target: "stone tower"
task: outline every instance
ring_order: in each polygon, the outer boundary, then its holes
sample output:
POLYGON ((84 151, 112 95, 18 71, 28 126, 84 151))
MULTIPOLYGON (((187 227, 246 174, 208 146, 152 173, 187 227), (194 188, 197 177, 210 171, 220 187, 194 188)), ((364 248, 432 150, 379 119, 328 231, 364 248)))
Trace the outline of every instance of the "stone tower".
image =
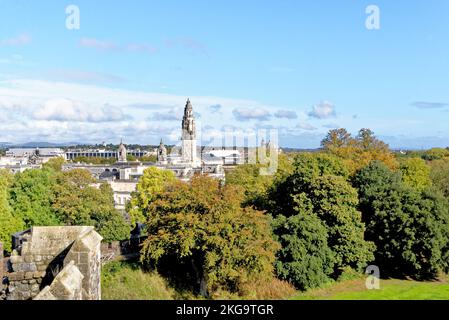
POLYGON ((167 150, 161 138, 160 144, 157 151, 157 162, 160 164, 167 164, 167 150))
POLYGON ((121 141, 118 150, 117 156, 118 158, 118 162, 127 162, 127 151, 125 145, 124 146, 122 139, 121 141))
POLYGON ((182 122, 182 161, 190 164, 194 166, 198 164, 197 155, 197 149, 196 132, 195 121, 194 117, 193 110, 190 100, 188 99, 184 110, 184 114, 182 122))

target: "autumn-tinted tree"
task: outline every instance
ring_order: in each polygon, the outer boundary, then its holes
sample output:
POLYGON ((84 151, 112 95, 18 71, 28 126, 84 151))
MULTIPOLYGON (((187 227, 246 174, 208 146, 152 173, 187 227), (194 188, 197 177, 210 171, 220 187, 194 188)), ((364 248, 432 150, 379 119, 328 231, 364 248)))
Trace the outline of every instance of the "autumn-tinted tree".
POLYGON ((330 130, 326 137, 322 140, 321 144, 324 150, 339 157, 344 160, 351 174, 362 168, 372 161, 376 160, 384 162, 389 168, 397 168, 398 164, 393 154, 389 149, 387 144, 375 137, 374 133, 369 129, 363 128, 358 133, 356 137, 352 137, 345 129, 338 129, 330 130))
MULTIPOLYGON (((243 192, 238 186, 220 186, 219 181, 203 176, 195 176, 190 183, 174 181, 164 186, 162 190, 154 192, 148 190, 151 200, 146 205, 145 213, 148 218, 147 222, 149 235, 143 245, 142 259, 145 264, 156 266, 162 260, 171 258, 175 262, 166 267, 173 269, 181 265, 187 266, 189 271, 183 271, 183 279, 190 279, 202 295, 212 295, 220 289, 238 293, 244 285, 257 279, 271 279, 273 272, 273 265, 278 244, 272 240, 268 218, 263 214, 249 207, 242 208, 243 192)), ((140 192, 147 192, 143 188, 140 192)))
POLYGON ((0 170, 0 242, 3 242, 5 251, 11 252, 11 235, 16 232, 23 230, 25 224, 19 219, 14 217, 10 206, 8 200, 8 190, 13 178, 11 174, 5 170, 0 170))
POLYGON ((113 192, 110 186, 105 183, 98 183, 87 170, 79 169, 75 169, 69 171, 60 173, 57 177, 57 183, 54 188, 55 195, 52 203, 52 207, 59 219, 68 225, 93 225, 106 241, 121 240, 128 238, 130 230, 130 226, 125 220, 122 214, 114 208, 113 192))
POLYGON ((377 248, 375 253, 376 263, 381 269, 384 275, 399 277, 409 276, 419 279, 434 278, 439 272, 447 269, 447 233, 449 217, 448 208, 442 196, 435 191, 430 191, 422 193, 417 190, 403 184, 400 172, 393 172, 380 162, 373 162, 360 171, 355 178, 355 185, 359 188, 360 200, 360 206, 367 228, 366 237, 375 243, 377 248))

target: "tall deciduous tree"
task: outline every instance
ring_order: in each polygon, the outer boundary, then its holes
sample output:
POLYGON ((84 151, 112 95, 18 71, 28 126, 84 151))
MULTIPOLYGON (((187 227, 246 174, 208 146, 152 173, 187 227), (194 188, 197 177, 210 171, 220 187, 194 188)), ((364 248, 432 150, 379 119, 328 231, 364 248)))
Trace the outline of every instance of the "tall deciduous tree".
POLYGON ((432 183, 430 176, 430 168, 425 161, 419 158, 404 158, 400 160, 400 168, 402 175, 402 179, 405 184, 419 191, 423 191, 429 187, 432 183))
POLYGON ((430 170, 430 177, 435 187, 439 189, 447 198, 449 204, 449 158, 445 159, 430 161, 431 172, 430 170))
POLYGON ((438 272, 447 270, 447 255, 449 220, 448 208, 442 196, 435 191, 427 191, 423 193, 405 185, 402 181, 400 172, 390 171, 382 162, 373 162, 360 171, 355 178, 355 184, 359 190, 360 196, 360 207, 367 226, 366 238, 376 243, 377 249, 375 253, 376 261, 384 275, 400 277, 409 276, 419 279, 435 278, 438 272))
POLYGON ((11 236, 16 232, 21 231, 24 227, 24 223, 20 219, 13 216, 11 208, 8 201, 8 190, 13 178, 11 174, 5 170, 0 170, 0 241, 3 242, 6 251, 11 251, 11 236))
POLYGON ((159 191, 141 189, 151 200, 145 204, 149 237, 143 244, 142 259, 146 264, 157 266, 159 261, 165 258, 173 258, 177 265, 189 265, 193 281, 197 281, 199 291, 204 295, 209 295, 221 289, 237 292, 247 283, 256 279, 272 278, 275 251, 279 248, 277 243, 272 240, 268 218, 260 212, 248 207, 242 208, 243 193, 240 187, 232 186, 220 186, 220 182, 205 176, 195 176, 190 183, 175 181, 167 184, 159 191))
POLYGON ((57 183, 54 188, 55 195, 52 203, 52 207, 60 220, 69 225, 93 225, 106 241, 118 240, 122 240, 129 237, 130 227, 121 213, 114 208, 113 192, 110 186, 105 183, 98 183, 87 170, 79 169, 76 169, 65 172, 61 172, 57 177, 57 183))
POLYGON ((277 253, 276 270, 278 277, 291 283, 298 289, 303 290, 320 286, 329 281, 334 270, 335 258, 334 254, 328 245, 328 232, 326 226, 313 211, 313 206, 310 200, 303 193, 295 198, 296 205, 295 208, 296 214, 288 217, 279 214, 274 220, 272 224, 275 238, 281 245, 281 250, 277 253))
POLYGON ((62 166, 65 162, 65 159, 62 157, 56 157, 50 159, 45 163, 42 166, 45 168, 50 168, 54 170, 55 171, 60 171, 62 170, 62 166))
POLYGON ((62 222, 55 213, 52 207, 52 203, 54 200, 54 189, 56 182, 56 175, 55 171, 49 168, 37 169, 27 170, 22 173, 17 173, 10 188, 10 204, 13 209, 14 216, 24 221, 26 227, 37 226, 45 226, 60 225, 62 222))
POLYGON ((356 137, 353 137, 343 128, 339 129, 330 130, 326 137, 322 140, 321 144, 324 150, 343 159, 347 165, 351 174, 353 174, 368 164, 372 161, 376 160, 384 162, 389 168, 395 169, 398 165, 393 153, 391 153, 387 144, 375 137, 374 133, 369 129, 364 128, 359 131, 356 137))
POLYGON ((360 269, 373 259, 373 244, 364 240, 364 226, 361 220, 361 213, 357 210, 358 200, 356 191, 347 181, 348 171, 342 160, 335 156, 324 153, 302 153, 295 158, 293 173, 279 184, 275 184, 270 193, 271 203, 270 211, 276 216, 282 215, 288 217, 298 215, 297 199, 302 199, 302 203, 310 203, 311 209, 298 212, 304 215, 312 213, 321 221, 326 228, 327 234, 327 244, 334 254, 335 260, 336 276, 345 267, 349 266, 356 269, 360 269))
POLYGON ((149 216, 150 205, 161 191, 163 190, 165 186, 174 182, 177 179, 172 171, 160 169, 153 167, 148 167, 144 172, 137 185, 136 190, 133 194, 130 202, 128 202, 127 208, 131 218, 131 221, 133 225, 138 222, 146 222, 149 216))

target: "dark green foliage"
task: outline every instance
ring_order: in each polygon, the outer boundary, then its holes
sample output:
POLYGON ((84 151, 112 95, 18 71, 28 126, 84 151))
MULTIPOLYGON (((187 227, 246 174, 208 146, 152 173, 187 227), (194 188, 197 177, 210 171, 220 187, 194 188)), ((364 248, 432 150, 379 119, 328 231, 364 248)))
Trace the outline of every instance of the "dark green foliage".
POLYGON ((273 185, 270 193, 271 203, 271 211, 275 217, 275 221, 286 219, 289 223, 284 227, 280 224, 275 224, 274 231, 278 238, 283 240, 285 251, 279 256, 278 271, 285 279, 291 279, 300 288, 324 282, 328 274, 336 278, 344 267, 350 267, 359 270, 373 259, 373 244, 364 240, 364 226, 361 220, 361 213, 357 210, 358 200, 356 190, 347 182, 348 172, 342 161, 335 156, 323 153, 311 154, 304 153, 297 156, 294 162, 293 174, 273 185), (319 258, 313 259, 315 280, 307 280, 302 276, 308 274, 307 263, 302 255, 286 255, 293 250, 292 246, 285 242, 287 238, 290 243, 308 243, 309 248, 320 248, 318 252, 313 253, 319 258), (306 230, 316 229, 318 239, 308 238, 306 233, 300 229, 292 230, 294 222, 306 230), (329 261, 327 250, 331 250, 333 258, 331 263, 324 261, 329 261), (319 261, 320 259, 323 270, 318 271, 319 261), (326 238, 326 247, 321 243, 326 238), (317 246, 317 240, 322 244, 317 246), (333 267, 332 273, 328 270, 333 267))
POLYGON ((317 178, 310 183, 311 191, 310 196, 316 215, 323 221, 327 227, 329 234, 328 244, 335 254, 336 258, 336 267, 340 270, 348 266, 360 271, 375 257, 373 255, 374 247, 373 243, 365 241, 364 237, 365 227, 361 219, 361 213, 357 210, 358 202, 357 191, 341 176, 326 175, 317 178))
POLYGON ((376 262, 384 275, 399 277, 409 276, 418 279, 427 279, 436 277, 439 271, 447 269, 447 245, 448 241, 447 234, 449 214, 444 200, 438 192, 434 191, 420 192, 403 184, 400 173, 390 171, 385 165, 379 162, 373 162, 360 171, 355 178, 355 184, 359 190, 360 198, 360 206, 367 228, 366 237, 375 243, 377 247, 375 254, 376 262))
POLYGON ((335 175, 344 177, 348 177, 348 172, 343 162, 335 156, 323 153, 302 153, 295 156, 293 163, 292 173, 279 179, 277 179, 268 192, 269 194, 269 210, 274 214, 282 214, 287 216, 295 214, 294 207, 295 209, 294 195, 304 192, 308 195, 311 191, 310 184, 318 177, 325 175, 335 175))
POLYGON ((329 281, 334 269, 334 255, 328 246, 328 237, 326 228, 322 221, 312 212, 310 201, 304 199, 296 199, 298 204, 296 208, 298 214, 287 217, 280 215, 274 219, 272 224, 276 240, 281 244, 281 250, 277 253, 276 270, 279 278, 290 281, 297 289, 304 290, 320 286, 329 281))

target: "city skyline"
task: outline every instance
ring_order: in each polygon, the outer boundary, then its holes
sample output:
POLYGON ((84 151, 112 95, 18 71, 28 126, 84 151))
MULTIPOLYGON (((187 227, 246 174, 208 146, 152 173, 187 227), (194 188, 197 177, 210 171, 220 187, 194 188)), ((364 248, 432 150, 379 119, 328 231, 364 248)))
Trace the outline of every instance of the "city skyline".
POLYGON ((168 3, 162 1, 118 3, 78 1, 71 3, 80 9, 80 28, 74 31, 67 28, 67 3, 30 3, 26 1, 0 1, 0 100, 1 142, 25 143, 30 141, 96 143, 116 143, 122 137, 129 143, 158 145, 161 136, 167 144, 175 144, 180 136, 179 123, 186 98, 192 101, 198 126, 205 135, 216 136, 229 129, 240 133, 250 129, 279 129, 279 146, 297 148, 318 148, 321 140, 331 128, 343 127, 354 134, 361 128, 370 128, 393 148, 417 149, 449 146, 449 99, 447 92, 449 21, 444 17, 449 11, 449 4, 444 1, 415 3, 378 1, 374 3, 379 9, 380 30, 369 30, 365 26, 367 2, 361 1, 350 4, 322 1, 308 3, 295 1, 260 3, 254 1, 214 3, 200 1, 168 3))

